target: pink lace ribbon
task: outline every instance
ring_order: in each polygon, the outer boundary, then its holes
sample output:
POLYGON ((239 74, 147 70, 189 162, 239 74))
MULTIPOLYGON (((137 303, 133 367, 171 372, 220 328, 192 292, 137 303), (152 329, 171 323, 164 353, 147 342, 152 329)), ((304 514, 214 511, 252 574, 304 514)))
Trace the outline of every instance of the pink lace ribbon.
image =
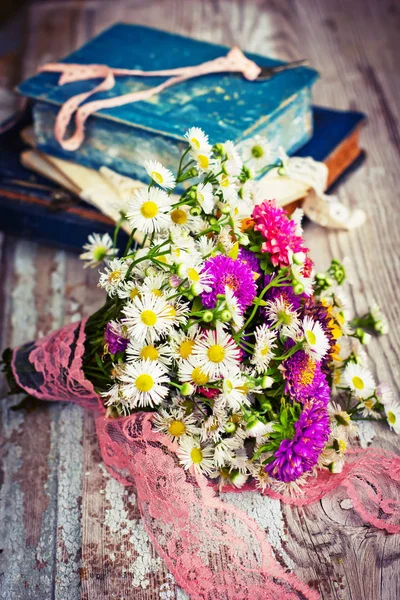
MULTIPOLYGON (((108 471, 124 486, 135 486, 142 518, 149 537, 180 586, 195 600, 293 600, 300 597, 316 600, 319 594, 300 581, 277 560, 263 530, 242 511, 221 500, 216 494, 215 486, 204 477, 182 467, 176 455, 177 445, 151 427, 152 414, 143 412, 119 419, 106 419, 104 409, 91 383, 86 380, 82 371, 85 336, 85 320, 67 326, 36 342, 26 344, 14 350, 12 366, 16 380, 28 393, 41 399, 71 401, 97 411, 96 427, 102 455, 108 471)), ((380 450, 359 450, 350 452, 342 474, 333 475, 321 470, 304 488, 303 494, 295 497, 283 495, 268 489, 264 493, 283 502, 299 506, 316 502, 340 486, 345 490, 355 509, 366 522, 392 533, 400 533, 400 457, 380 450)), ((250 485, 245 489, 255 489, 250 485)))
POLYGON ((59 80, 59 85, 71 82, 101 78, 104 80, 90 91, 73 96, 63 104, 56 118, 54 133, 56 139, 65 150, 73 151, 79 148, 84 139, 84 131, 85 123, 89 116, 102 109, 116 107, 148 99, 168 88, 184 81, 204 75, 216 73, 229 72, 241 73, 249 81, 254 81, 262 70, 254 62, 248 59, 238 47, 233 47, 227 55, 198 65, 166 70, 150 71, 123 69, 115 69, 105 65, 91 65, 60 63, 50 63, 41 67, 39 71, 56 72, 61 72, 62 74, 59 80), (92 101, 80 106, 84 102, 91 96, 99 92, 107 91, 113 88, 116 76, 133 76, 146 77, 165 76, 170 78, 160 84, 151 88, 105 99, 92 101), (65 139, 66 131, 74 112, 76 129, 71 138, 65 139))

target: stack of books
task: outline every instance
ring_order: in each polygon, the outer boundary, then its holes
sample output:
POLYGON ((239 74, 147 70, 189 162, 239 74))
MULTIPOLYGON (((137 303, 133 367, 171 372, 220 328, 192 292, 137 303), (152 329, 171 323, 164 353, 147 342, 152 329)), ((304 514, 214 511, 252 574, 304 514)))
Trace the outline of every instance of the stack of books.
MULTIPOLYGON (((329 171, 329 189, 364 158, 359 143, 359 130, 366 118, 362 113, 337 111, 311 105, 311 88, 318 75, 313 69, 302 67, 279 74, 266 82, 250 82, 235 74, 208 75, 179 85, 147 101, 100 111, 88 119, 84 143, 74 153, 63 149, 54 137, 53 130, 55 117, 62 104, 71 96, 93 88, 99 81, 81 81, 59 86, 57 73, 43 72, 21 84, 19 91, 30 99, 31 105, 23 114, 0 127, 0 191, 1 229, 12 234, 69 249, 79 250, 91 232, 112 232, 118 213, 113 207, 113 180, 98 172, 102 164, 121 174, 137 180, 143 179, 142 163, 148 157, 158 157, 168 168, 173 166, 184 142, 182 134, 192 125, 201 126, 210 136, 212 143, 230 138, 239 145, 257 134, 266 137, 275 147, 281 146, 292 156, 311 157, 326 164, 329 171), (103 213, 90 203, 95 198, 103 213), (107 206, 97 200, 108 197, 107 206)), ((90 64, 94 62, 116 68, 169 69, 201 63, 226 54, 226 48, 139 26, 117 24, 65 59, 64 63, 90 64)), ((117 78, 116 88, 107 93, 108 97, 144 88, 144 78, 130 76, 117 78)), ((301 204, 308 191, 305 185, 295 185, 285 190, 285 195, 276 201, 290 208, 301 204)), ((255 55, 246 55, 260 66, 277 65, 279 61, 255 55)), ((154 78, 145 79, 147 87, 155 85, 154 78)))

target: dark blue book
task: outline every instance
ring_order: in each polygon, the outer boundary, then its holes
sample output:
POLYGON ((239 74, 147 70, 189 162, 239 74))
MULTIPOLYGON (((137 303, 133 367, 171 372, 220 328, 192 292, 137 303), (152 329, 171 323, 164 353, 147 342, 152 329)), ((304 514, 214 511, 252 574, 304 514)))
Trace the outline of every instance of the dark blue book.
MULTIPOLYGON (((20 162, 20 153, 28 148, 21 138, 21 130, 31 123, 31 115, 27 112, 9 126, 4 123, 0 130, 0 229, 9 234, 66 249, 79 251, 87 240, 88 235, 93 232, 112 233, 114 228, 113 222, 93 207, 83 202, 77 197, 61 188, 58 184, 23 167, 20 162)), ((329 183, 331 188, 362 160, 364 155, 358 143, 358 134, 365 117, 361 112, 337 111, 319 107, 313 107, 314 133, 312 139, 296 152, 296 156, 310 156, 327 164, 330 172, 329 183)), ((122 231, 120 242, 122 246, 126 235, 122 231)))

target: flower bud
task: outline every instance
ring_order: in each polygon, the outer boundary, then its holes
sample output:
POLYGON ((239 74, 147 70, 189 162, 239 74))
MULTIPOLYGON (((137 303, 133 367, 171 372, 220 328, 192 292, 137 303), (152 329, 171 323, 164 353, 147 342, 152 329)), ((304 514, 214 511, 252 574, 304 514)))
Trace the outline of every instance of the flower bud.
POLYGON ((232 422, 227 422, 225 426, 225 431, 230 434, 235 432, 237 428, 237 426, 232 422))
POLYGON ((201 213, 201 208, 197 206, 195 206, 191 208, 190 211, 189 210, 191 216, 195 216, 195 217, 200 215, 201 213))
POLYGON ((202 318, 204 322, 209 323, 213 320, 214 316, 212 312, 210 311, 206 311, 203 315, 203 317, 202 318))
POLYGON ((297 252, 293 254, 293 262, 297 265, 303 265, 306 259, 306 254, 303 252, 297 252))
POLYGON ((183 384, 180 389, 182 395, 184 396, 188 396, 192 395, 195 391, 195 390, 194 386, 190 383, 187 382, 183 384))
POLYGON ((193 295, 193 296, 197 296, 201 294, 202 292, 202 287, 199 282, 196 282, 191 285, 190 290, 193 295))
POLYGON ((300 295, 301 294, 304 292, 304 287, 300 282, 296 281, 293 287, 293 290, 296 295, 300 295))
POLYGON ((221 312, 219 318, 222 322, 228 322, 231 320, 232 316, 229 310, 226 309, 221 312))
POLYGON ((264 389, 270 388, 274 384, 274 380, 272 377, 268 376, 264 376, 262 379, 261 383, 261 387, 264 389))

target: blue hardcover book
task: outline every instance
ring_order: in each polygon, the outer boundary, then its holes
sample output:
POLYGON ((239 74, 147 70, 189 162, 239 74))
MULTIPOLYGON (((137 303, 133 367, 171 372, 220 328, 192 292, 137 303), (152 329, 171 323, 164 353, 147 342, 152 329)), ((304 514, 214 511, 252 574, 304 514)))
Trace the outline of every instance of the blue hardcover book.
MULTIPOLYGON (((53 130, 56 116, 62 104, 75 95, 91 90, 100 83, 100 79, 70 82, 59 87, 59 73, 41 72, 21 84, 18 89, 24 95, 33 100, 34 129, 37 147, 44 152, 94 168, 105 165, 120 173, 138 179, 145 178, 144 159, 157 159, 171 169, 177 164, 184 142, 183 133, 194 124, 209 134, 212 143, 229 139, 240 146, 258 135, 266 137, 274 148, 282 147, 289 153, 293 153, 307 142, 312 134, 312 112, 311 89, 319 74, 314 70, 304 66, 281 73, 266 81, 248 81, 238 74, 222 73, 206 75, 180 83, 147 100, 122 106, 102 109, 90 117, 86 123, 84 143, 74 153, 63 149, 54 137, 53 130)), ((227 55, 229 48, 138 25, 120 23, 113 26, 61 61, 65 63, 82 65, 101 64, 118 69, 162 70, 196 65, 227 55)), ((122 76, 116 78, 115 86, 107 92, 96 93, 89 101, 113 97, 149 88, 161 83, 166 78, 122 76)), ((245 55, 260 66, 280 65, 281 61, 254 54, 245 55)))
MULTIPOLYGON (((55 183, 28 170, 20 164, 20 154, 26 147, 20 137, 20 131, 31 122, 29 113, 0 136, 0 229, 13 235, 72 250, 81 250, 89 234, 95 231, 100 233, 113 232, 114 223, 94 208, 66 193, 55 183)), ((295 154, 301 156, 310 156, 317 160, 325 162, 329 166, 331 187, 361 160, 363 155, 358 143, 359 130, 366 117, 362 113, 337 111, 315 106, 313 110, 314 134, 311 140, 295 154)), ((125 235, 122 231, 120 244, 124 243, 125 235)))

